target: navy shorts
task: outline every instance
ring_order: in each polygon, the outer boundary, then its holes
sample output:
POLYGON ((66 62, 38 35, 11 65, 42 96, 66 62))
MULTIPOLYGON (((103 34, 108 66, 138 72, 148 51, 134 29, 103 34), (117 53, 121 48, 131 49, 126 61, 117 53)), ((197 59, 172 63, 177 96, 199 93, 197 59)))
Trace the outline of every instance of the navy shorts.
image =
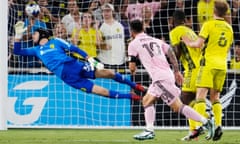
POLYGON ((88 93, 91 93, 94 83, 88 78, 93 79, 95 79, 95 70, 91 68, 90 64, 86 62, 79 61, 75 60, 77 61, 73 61, 65 63, 63 68, 62 73, 61 79, 66 83, 71 86, 77 89, 79 89, 88 93))

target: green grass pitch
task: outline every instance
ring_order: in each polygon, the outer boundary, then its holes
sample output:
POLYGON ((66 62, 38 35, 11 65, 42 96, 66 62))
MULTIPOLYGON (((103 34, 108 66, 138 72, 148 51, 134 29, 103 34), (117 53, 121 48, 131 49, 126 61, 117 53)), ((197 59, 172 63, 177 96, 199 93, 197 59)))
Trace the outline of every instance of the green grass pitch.
POLYGON ((210 141, 206 141, 203 136, 199 137, 198 141, 184 142, 180 141, 180 138, 187 134, 187 130, 156 130, 156 135, 155 139, 142 141, 135 140, 131 137, 136 133, 141 132, 141 130, 131 129, 9 129, 5 131, 0 131, 0 144, 190 144, 194 143, 199 144, 240 144, 240 130, 236 130, 232 131, 228 130, 225 130, 221 140, 217 142, 210 141))

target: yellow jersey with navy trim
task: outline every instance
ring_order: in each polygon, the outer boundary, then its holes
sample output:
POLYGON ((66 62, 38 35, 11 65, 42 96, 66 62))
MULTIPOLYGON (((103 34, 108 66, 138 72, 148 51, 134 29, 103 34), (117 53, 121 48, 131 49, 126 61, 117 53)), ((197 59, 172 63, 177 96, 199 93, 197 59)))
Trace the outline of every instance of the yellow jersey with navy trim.
POLYGON ((200 31, 199 36, 205 39, 206 44, 203 50, 203 56, 201 60, 201 66, 205 66, 218 69, 227 69, 227 58, 228 52, 233 42, 233 30, 231 26, 226 21, 219 19, 213 19, 215 20, 211 20, 204 23, 200 31))
POLYGON ((198 37, 196 33, 191 29, 190 28, 183 25, 182 25, 175 27, 170 33, 170 40, 172 45, 174 46, 178 45, 178 49, 179 47, 181 52, 180 60, 185 70, 190 70, 199 67, 199 62, 201 54, 201 49, 199 48, 192 48, 188 46, 187 46, 181 41, 181 37, 183 36, 187 36, 188 37, 192 40, 196 40, 198 37))

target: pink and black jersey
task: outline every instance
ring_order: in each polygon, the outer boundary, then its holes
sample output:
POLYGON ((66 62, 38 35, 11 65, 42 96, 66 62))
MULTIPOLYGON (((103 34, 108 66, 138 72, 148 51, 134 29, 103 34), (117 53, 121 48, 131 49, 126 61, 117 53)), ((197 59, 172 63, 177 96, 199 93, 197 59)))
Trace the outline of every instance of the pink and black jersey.
POLYGON ((170 47, 167 43, 163 42, 162 40, 151 37, 144 33, 141 33, 136 36, 134 40, 130 42, 128 49, 128 55, 138 57, 145 68, 148 72, 153 81, 163 80, 167 79, 171 79, 174 77, 171 69, 165 55, 170 47))

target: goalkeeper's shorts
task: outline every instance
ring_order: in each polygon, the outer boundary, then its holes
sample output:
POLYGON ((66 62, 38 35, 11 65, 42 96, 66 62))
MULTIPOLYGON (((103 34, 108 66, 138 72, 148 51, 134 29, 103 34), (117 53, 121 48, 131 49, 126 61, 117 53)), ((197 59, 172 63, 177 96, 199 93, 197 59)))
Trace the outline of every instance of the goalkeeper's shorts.
POLYGON ((61 79, 66 83, 71 86, 77 89, 79 89, 86 92, 91 93, 94 83, 91 81, 87 79, 91 78, 89 79, 95 79, 95 70, 91 68, 90 64, 89 63, 75 60, 64 64, 64 67, 63 67, 61 79))

